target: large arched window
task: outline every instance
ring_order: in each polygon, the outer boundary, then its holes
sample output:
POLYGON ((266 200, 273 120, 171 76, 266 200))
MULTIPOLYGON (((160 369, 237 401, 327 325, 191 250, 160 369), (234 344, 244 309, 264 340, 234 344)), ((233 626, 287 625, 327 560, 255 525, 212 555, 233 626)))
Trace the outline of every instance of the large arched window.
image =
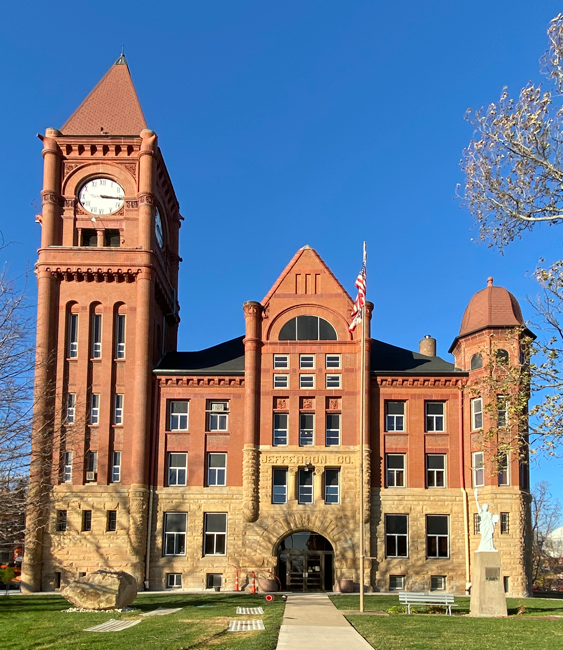
POLYGON ((481 368, 482 368, 483 364, 482 354, 480 353, 476 353, 471 357, 470 368, 471 370, 475 370, 481 368))
POLYGON ((509 354, 507 350, 503 349, 498 349, 495 353, 496 358, 499 363, 507 365, 509 361, 509 354))
POLYGON ((333 326, 326 320, 317 316, 302 315, 296 317, 285 323, 281 329, 279 336, 279 340, 337 340, 337 334, 333 326))

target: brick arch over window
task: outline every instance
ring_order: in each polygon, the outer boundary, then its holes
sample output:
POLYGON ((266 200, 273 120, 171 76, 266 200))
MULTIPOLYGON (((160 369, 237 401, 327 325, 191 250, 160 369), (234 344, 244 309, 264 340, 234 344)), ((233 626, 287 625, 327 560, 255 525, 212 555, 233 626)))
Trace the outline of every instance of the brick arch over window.
POLYGON ((137 183, 134 177, 121 165, 115 164, 105 161, 101 165, 99 160, 91 163, 87 163, 75 169, 65 178, 62 188, 62 194, 66 196, 77 196, 80 188, 87 180, 96 177, 106 177, 116 181, 122 186, 126 197, 136 197, 137 193, 137 183))
POLYGON ((266 340, 281 340, 280 335, 282 328, 290 321, 299 316, 317 316, 327 321, 336 333, 336 340, 341 341, 348 341, 353 338, 348 329, 348 323, 342 315, 335 311, 318 305, 307 304, 296 307, 291 307, 283 311, 275 316, 266 333, 266 340))

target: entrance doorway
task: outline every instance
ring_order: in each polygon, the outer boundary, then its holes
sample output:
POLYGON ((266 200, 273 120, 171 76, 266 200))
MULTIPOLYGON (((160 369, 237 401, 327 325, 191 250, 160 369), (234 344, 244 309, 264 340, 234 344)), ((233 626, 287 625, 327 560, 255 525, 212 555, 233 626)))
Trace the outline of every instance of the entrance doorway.
POLYGON ((333 548, 329 541, 321 535, 308 531, 293 533, 280 542, 278 549, 278 575, 283 590, 303 592, 332 590, 334 581, 333 559, 334 555, 333 548))

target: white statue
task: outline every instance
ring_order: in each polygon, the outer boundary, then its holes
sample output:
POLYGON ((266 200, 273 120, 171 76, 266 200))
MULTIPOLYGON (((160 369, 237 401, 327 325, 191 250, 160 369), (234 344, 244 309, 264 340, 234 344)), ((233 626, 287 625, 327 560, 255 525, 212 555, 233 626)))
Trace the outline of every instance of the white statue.
POLYGON ((485 504, 481 507, 478 500, 478 491, 476 488, 474 492, 476 501, 478 513, 480 518, 480 525, 479 530, 481 537, 481 542, 476 552, 495 552, 498 550, 494 547, 493 540, 494 528, 499 520, 499 515, 493 515, 489 510, 489 504, 485 504))

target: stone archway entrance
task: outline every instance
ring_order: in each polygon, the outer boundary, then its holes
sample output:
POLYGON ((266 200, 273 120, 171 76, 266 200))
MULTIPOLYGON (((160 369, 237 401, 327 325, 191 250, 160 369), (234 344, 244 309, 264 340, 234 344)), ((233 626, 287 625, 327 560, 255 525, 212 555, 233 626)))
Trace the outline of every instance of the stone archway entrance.
POLYGON ((334 581, 334 553, 332 545, 325 537, 310 531, 302 531, 288 535, 279 543, 277 551, 278 560, 277 571, 283 590, 304 592, 309 591, 321 591, 332 590, 334 581))

